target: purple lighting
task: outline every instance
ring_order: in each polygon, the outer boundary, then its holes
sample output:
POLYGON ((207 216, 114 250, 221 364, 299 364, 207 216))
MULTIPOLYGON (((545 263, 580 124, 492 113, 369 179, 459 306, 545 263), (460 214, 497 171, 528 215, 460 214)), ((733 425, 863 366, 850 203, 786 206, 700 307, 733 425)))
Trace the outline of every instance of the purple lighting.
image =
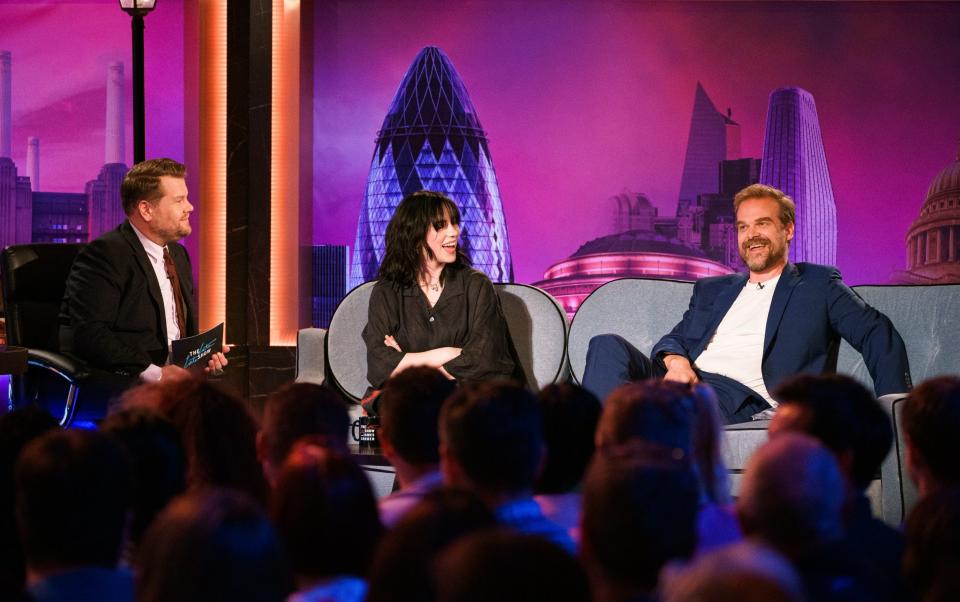
POLYGON ((782 88, 772 92, 770 97, 761 167, 761 183, 776 187, 790 196, 796 204, 796 219, 795 236, 790 245, 789 256, 791 261, 836 265, 837 255, 837 211, 815 103, 812 94, 800 88, 782 88))

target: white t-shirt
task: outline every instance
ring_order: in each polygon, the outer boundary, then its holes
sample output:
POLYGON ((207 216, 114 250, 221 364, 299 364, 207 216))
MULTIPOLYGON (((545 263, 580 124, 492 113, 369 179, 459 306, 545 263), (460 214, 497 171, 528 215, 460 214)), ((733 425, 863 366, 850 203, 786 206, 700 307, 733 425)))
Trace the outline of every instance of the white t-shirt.
POLYGON ((725 376, 744 384, 773 406, 777 405, 766 389, 762 373, 762 362, 766 324, 773 295, 780 276, 779 275, 759 285, 748 281, 722 320, 706 348, 696 360, 696 365, 700 370, 725 376))

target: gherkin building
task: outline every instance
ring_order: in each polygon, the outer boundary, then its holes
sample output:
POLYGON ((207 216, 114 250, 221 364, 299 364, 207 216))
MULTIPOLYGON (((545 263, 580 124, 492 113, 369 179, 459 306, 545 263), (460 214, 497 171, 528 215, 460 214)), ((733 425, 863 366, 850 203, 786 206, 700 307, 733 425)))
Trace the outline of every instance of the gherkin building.
POLYGON ((465 86, 449 58, 437 47, 427 47, 419 52, 401 82, 377 136, 359 220, 351 270, 352 285, 375 279, 384 254, 386 228, 403 196, 423 189, 443 192, 456 203, 461 213, 461 247, 476 269, 483 271, 493 282, 511 282, 513 278, 512 260, 497 180, 485 133, 465 86))

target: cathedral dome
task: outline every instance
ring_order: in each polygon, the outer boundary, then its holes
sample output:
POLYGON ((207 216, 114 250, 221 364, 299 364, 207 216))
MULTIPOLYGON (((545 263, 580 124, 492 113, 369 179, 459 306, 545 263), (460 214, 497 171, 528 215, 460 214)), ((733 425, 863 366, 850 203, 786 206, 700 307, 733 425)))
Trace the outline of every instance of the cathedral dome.
POLYGON ((927 215, 941 210, 960 207, 960 149, 958 149, 957 158, 943 169, 932 181, 928 189, 922 210, 920 215, 927 215))
POLYGON ((957 158, 946 166, 931 182, 918 217, 909 228, 906 236, 907 258, 905 270, 894 273, 893 280, 900 283, 919 284, 960 283, 960 150, 957 158))

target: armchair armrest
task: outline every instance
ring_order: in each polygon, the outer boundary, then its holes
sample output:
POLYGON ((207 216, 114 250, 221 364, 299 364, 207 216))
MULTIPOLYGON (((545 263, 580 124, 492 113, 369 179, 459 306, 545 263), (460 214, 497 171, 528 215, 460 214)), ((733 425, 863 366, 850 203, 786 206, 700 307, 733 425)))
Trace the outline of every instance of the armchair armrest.
POLYGON ((900 414, 906 393, 896 393, 880 396, 878 401, 890 417, 894 436, 891 450, 880 466, 882 520, 892 526, 899 527, 916 498, 916 489, 908 473, 906 465, 906 447, 900 414))
POLYGON ((296 382, 305 382, 317 384, 323 384, 326 379, 326 363, 325 346, 327 330, 318 328, 306 328, 298 331, 297 342, 296 382))
POLYGON ((61 354, 49 351, 38 349, 28 349, 28 363, 50 370, 60 373, 63 377, 72 382, 85 378, 88 374, 88 370, 85 363, 74 358, 61 354))

